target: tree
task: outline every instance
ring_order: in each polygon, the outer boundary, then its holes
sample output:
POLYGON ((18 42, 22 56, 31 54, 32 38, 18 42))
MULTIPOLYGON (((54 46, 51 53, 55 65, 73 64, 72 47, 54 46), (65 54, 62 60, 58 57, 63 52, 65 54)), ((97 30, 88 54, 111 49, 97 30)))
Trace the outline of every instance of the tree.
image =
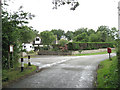
POLYGON ((59 43, 62 47, 63 46, 68 43, 68 41, 63 39, 61 39, 60 41, 59 39, 59 43))
POLYGON ((88 35, 85 33, 81 33, 83 34, 80 34, 73 38, 73 41, 78 42, 87 42, 88 40, 88 35))
POLYGON ((111 37, 114 39, 118 39, 118 33, 119 29, 118 31, 115 27, 112 27, 110 33, 111 37))
POLYGON ((105 26, 102 26, 98 27, 98 28, 97 32, 101 32, 101 37, 100 37, 102 42, 110 42, 115 40, 116 37, 117 39, 118 35, 118 30, 114 27, 110 29, 108 28, 110 27, 105 26))
POLYGON ((22 35, 20 35, 20 30, 21 32, 20 27, 23 26, 25 24, 27 24, 29 19, 31 19, 35 16, 30 13, 26 12, 25 13, 22 9, 22 7, 19 7, 21 8, 17 11, 13 13, 11 13, 4 9, 6 8, 2 7, 3 11, 2 9, 2 27, 3 25, 2 30, 2 49, 3 47, 2 52, 2 65, 3 69, 5 69, 9 68, 17 63, 18 57, 19 55, 18 54, 20 51, 20 47, 19 47, 21 43, 21 39, 20 39, 22 35), (9 46, 12 45, 14 46, 14 50, 13 55, 14 56, 12 60, 10 59, 10 55, 11 55, 9 51, 9 46))
POLYGON ((20 37, 21 35, 20 39, 22 43, 27 43, 33 41, 37 34, 37 32, 31 29, 31 28, 27 26, 23 26, 19 28, 20 30, 20 37))
POLYGON ((72 40, 73 38, 73 32, 72 31, 68 31, 65 33, 65 37, 66 36, 68 40, 72 40))
POLYGON ((77 29, 74 33, 74 37, 78 35, 83 33, 87 33, 87 28, 79 28, 81 29, 77 29))
POLYGON ((101 32, 101 40, 102 42, 106 42, 107 39, 110 33, 110 29, 106 26, 100 26, 99 28, 98 26, 97 32, 101 32))
POLYGON ((99 32, 95 34, 94 33, 90 34, 89 38, 89 42, 101 42, 100 37, 101 39, 101 33, 99 32))
POLYGON ((50 31, 55 35, 57 35, 57 39, 60 40, 61 39, 61 35, 62 37, 65 33, 63 30, 59 29, 58 30, 54 29, 50 31))
POLYGON ((54 34, 52 32, 48 31, 44 31, 40 33, 40 36, 42 40, 42 43, 45 45, 49 45, 53 43, 54 40, 55 42, 55 38, 56 39, 54 34))
POLYGON ((89 37, 91 34, 95 34, 96 33, 95 30, 91 29, 90 28, 87 32, 89 37))

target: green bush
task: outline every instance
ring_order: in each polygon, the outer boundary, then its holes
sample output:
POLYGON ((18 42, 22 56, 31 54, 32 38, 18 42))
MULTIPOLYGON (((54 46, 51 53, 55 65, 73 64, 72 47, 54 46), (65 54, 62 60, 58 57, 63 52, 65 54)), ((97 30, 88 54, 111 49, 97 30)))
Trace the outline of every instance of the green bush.
POLYGON ((32 50, 27 53, 34 53, 34 51, 32 50))
POLYGON ((73 43, 69 42, 71 43, 68 43, 68 50, 73 50, 73 43))
POLYGON ((53 49, 51 50, 54 51, 59 51, 61 46, 60 44, 52 44, 53 49))
POLYGON ((53 51, 57 51, 61 50, 57 47, 56 47, 51 50, 53 51))
POLYGON ((94 49, 105 48, 109 47, 113 48, 114 43, 108 42, 72 42, 68 43, 68 50, 89 50, 94 49))
POLYGON ((49 46, 43 46, 43 50, 49 50, 49 46))
POLYGON ((79 50, 80 48, 80 47, 78 43, 74 43, 73 49, 75 50, 79 50))
POLYGON ((63 46, 68 43, 68 40, 61 39, 60 41, 59 39, 59 43, 62 47, 63 46))

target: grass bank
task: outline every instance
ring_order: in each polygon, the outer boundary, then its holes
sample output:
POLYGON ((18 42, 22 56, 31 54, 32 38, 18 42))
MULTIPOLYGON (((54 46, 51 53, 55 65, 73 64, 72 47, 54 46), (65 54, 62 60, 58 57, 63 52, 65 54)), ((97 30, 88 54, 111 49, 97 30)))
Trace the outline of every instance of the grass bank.
POLYGON ((99 64, 99 68, 97 72, 97 88, 118 88, 118 70, 117 66, 118 62, 116 55, 115 57, 113 57, 111 61, 108 59, 104 61, 103 61, 99 64))
POLYGON ((10 84, 11 83, 16 81, 22 78, 24 78, 24 77, 29 75, 33 73, 33 71, 34 73, 37 68, 37 67, 33 65, 31 66, 27 66, 29 65, 25 64, 24 70, 22 73, 21 70, 20 66, 18 63, 18 67, 10 69, 11 70, 2 70, 2 83, 3 87, 4 87, 10 84))
MULTIPOLYGON (((90 55, 94 55, 105 54, 109 54, 105 51, 103 52, 92 53, 82 54, 76 54, 73 56, 77 56, 90 55)), ((112 53, 115 53, 116 51, 117 50, 113 50, 112 53)))

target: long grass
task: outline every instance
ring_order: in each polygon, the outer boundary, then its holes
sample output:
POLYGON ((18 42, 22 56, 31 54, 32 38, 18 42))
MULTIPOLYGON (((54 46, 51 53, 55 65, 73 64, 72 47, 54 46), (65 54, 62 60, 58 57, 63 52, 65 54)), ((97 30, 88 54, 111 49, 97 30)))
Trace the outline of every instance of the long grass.
POLYGON ((111 59, 113 60, 106 59, 108 60, 103 61, 99 64, 99 68, 97 72, 97 88, 118 88, 118 70, 117 66, 118 62, 116 56, 111 59))
POLYGON ((4 86, 8 84, 13 81, 17 80, 26 75, 28 75, 34 71, 36 70, 36 66, 32 65, 33 66, 27 66, 29 65, 25 64, 24 70, 22 73, 21 70, 20 66, 14 68, 9 70, 3 70, 2 73, 2 85, 4 86))

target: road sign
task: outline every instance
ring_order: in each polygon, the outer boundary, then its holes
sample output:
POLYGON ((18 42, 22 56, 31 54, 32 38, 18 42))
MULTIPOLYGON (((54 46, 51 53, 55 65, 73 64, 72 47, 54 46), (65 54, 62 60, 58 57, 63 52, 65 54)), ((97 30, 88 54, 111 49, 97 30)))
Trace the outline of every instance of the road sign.
POLYGON ((13 53, 13 45, 10 45, 9 49, 11 53, 12 51, 13 53))
POLYGON ((109 53, 109 59, 111 60, 110 54, 111 52, 111 48, 107 48, 107 52, 109 53))
POLYGON ((111 53, 111 48, 107 48, 107 52, 110 53, 111 53))

